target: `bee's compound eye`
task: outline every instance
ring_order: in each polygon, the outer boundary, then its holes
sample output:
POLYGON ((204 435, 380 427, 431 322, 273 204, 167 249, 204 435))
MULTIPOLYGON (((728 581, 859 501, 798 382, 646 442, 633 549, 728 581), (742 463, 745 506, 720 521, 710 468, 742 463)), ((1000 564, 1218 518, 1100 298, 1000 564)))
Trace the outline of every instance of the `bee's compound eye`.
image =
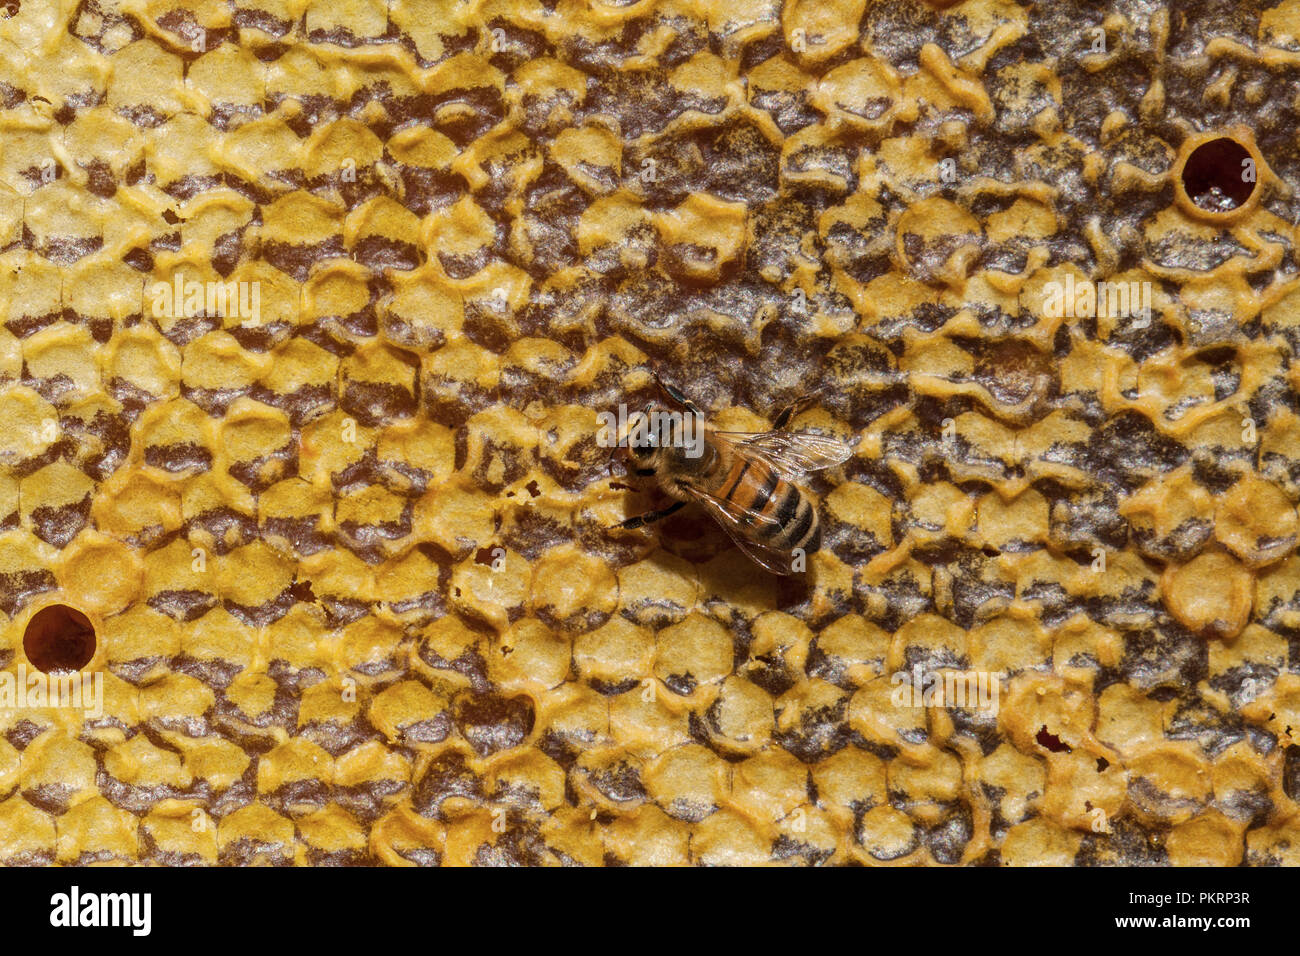
POLYGON ((629 420, 629 427, 626 438, 627 445, 630 455, 637 459, 643 459, 649 456, 652 452, 649 430, 649 417, 646 412, 640 411, 633 414, 629 420))

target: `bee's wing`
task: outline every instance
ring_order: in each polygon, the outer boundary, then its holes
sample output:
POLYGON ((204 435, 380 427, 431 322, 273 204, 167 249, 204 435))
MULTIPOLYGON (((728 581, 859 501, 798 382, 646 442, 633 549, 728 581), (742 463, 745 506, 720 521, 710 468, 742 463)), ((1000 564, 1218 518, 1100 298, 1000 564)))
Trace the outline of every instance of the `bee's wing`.
POLYGON ((745 526, 779 526, 779 522, 772 518, 696 488, 689 488, 691 493, 715 519, 737 546, 762 567, 778 575, 791 575, 791 554, 763 544, 748 537, 745 532, 745 526))
POLYGON ((714 436, 739 446, 742 453, 757 454, 772 464, 787 478, 798 480, 808 473, 841 464, 852 455, 852 448, 837 438, 806 432, 771 431, 754 433, 734 432, 715 432, 714 436))

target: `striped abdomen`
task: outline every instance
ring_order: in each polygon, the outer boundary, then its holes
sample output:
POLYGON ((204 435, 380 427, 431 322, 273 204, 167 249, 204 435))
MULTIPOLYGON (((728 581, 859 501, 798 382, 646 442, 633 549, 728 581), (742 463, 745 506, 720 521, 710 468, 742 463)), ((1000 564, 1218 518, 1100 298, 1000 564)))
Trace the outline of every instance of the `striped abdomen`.
POLYGON ((743 509, 774 520, 775 524, 751 520, 744 522, 747 536, 757 542, 779 551, 790 552, 800 548, 805 554, 815 553, 820 547, 821 535, 815 508, 798 487, 782 478, 771 464, 761 459, 733 453, 721 479, 712 493, 743 509))

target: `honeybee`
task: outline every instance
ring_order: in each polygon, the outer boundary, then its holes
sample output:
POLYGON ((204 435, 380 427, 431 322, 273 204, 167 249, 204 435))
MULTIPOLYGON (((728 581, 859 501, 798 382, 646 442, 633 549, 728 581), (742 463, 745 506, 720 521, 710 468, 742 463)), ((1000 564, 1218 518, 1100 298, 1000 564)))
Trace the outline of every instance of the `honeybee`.
POLYGON ((811 395, 783 409, 774 421, 775 430, 755 433, 718 431, 708 424, 700 410, 676 388, 660 380, 659 387, 684 412, 672 412, 652 403, 626 437, 626 455, 634 475, 654 478, 662 491, 676 500, 671 506, 627 519, 615 527, 634 530, 672 515, 691 501, 698 501, 747 555, 766 570, 785 576, 804 569, 806 556, 820 549, 821 531, 815 506, 797 485, 808 473, 842 464, 853 450, 841 440, 808 432, 781 432, 796 411, 813 399, 811 395))

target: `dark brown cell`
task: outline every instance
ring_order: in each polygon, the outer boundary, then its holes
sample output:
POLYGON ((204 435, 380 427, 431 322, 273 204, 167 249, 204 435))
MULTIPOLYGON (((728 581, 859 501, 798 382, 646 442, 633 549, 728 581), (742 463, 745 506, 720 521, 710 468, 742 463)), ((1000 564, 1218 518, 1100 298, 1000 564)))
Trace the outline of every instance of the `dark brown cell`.
POLYGON ((1059 391, 1058 376, 1051 357, 1026 342, 1008 339, 985 350, 975 365, 975 377, 987 390, 1000 407, 993 410, 1017 419, 1027 421, 1037 419, 1045 411, 1048 400, 1059 391))
POLYGON ((24 636, 24 650, 29 661, 42 672, 51 673, 79 671, 90 662, 96 650, 96 635, 92 624, 85 614, 69 606, 56 604, 41 609, 29 621, 24 636))
POLYGON ((535 714, 532 702, 526 697, 505 698, 490 694, 468 694, 458 697, 453 706, 455 723, 470 745, 482 756, 520 745, 533 729, 535 714))
POLYGON ((1204 143, 1193 150, 1182 167, 1182 182, 1187 195, 1197 206, 1210 212, 1228 212, 1244 204, 1250 197, 1256 186, 1255 175, 1244 175, 1253 164, 1250 152, 1242 145, 1229 137, 1221 137, 1204 143))

